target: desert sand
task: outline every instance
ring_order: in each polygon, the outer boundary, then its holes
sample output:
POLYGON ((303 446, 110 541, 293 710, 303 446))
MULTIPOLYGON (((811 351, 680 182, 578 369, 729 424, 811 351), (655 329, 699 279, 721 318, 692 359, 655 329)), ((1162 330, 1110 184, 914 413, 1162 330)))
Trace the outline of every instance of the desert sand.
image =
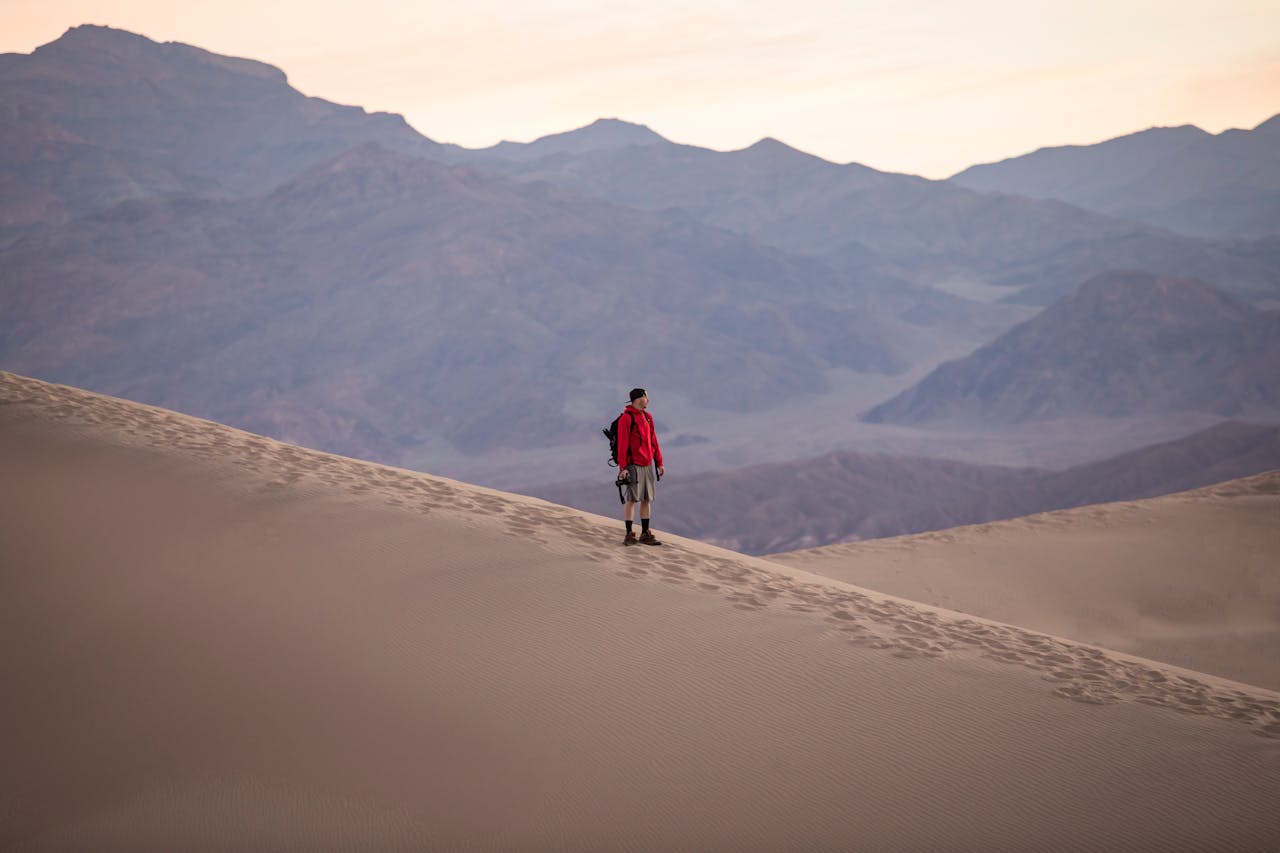
POLYGON ((620 522, 435 477, 305 450, 189 417, 0 372, 0 678, 5 686, 0 751, 0 850, 273 850, 292 849, 1060 851, 1274 849, 1280 829, 1280 693, 905 600, 673 536, 663 548, 620 548, 620 522))
POLYGON ((1095 505, 934 532, 810 549, 770 557, 779 562, 887 593, 1241 681, 1280 691, 1280 470, 1157 498, 1095 505))

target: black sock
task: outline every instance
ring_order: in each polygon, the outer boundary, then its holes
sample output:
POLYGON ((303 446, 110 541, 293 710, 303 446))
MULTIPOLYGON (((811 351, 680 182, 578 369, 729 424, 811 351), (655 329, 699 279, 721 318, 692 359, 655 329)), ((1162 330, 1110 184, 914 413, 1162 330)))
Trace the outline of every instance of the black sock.
POLYGON ((633 532, 633 520, 625 520, 626 532, 629 533, 633 532))
POLYGON ((642 528, 642 532, 649 532, 650 522, 650 518, 642 518, 641 521, 642 528))

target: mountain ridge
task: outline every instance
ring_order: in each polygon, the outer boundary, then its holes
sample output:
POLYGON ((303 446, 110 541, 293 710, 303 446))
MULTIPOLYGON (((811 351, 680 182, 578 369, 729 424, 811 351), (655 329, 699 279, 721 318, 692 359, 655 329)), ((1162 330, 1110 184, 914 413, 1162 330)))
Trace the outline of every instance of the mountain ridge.
POLYGON ((127 31, 91 25, 77 28, 28 55, 14 54, 0 71, 0 103, 10 119, 0 126, 0 182, 7 186, 10 200, 0 204, 0 224, 15 228, 60 224, 126 200, 189 194, 234 197, 259 193, 293 176, 301 166, 324 159, 369 139, 410 153, 427 154, 450 150, 413 130, 399 114, 375 113, 306 96, 289 86, 284 71, 256 60, 227 57, 178 42, 159 43, 127 31))
MULTIPOLYGON (((485 158, 483 165, 522 180, 551 182, 584 194, 647 210, 681 209, 698 221, 733 230, 789 252, 813 256, 844 271, 878 275, 929 290, 940 280, 971 280, 1002 291, 1005 301, 1046 306, 1085 279, 1111 268, 1142 267, 1166 274, 1192 274, 1208 278, 1251 301, 1280 303, 1280 273, 1265 256, 1240 246, 1180 235, 1139 222, 1092 211, 1065 201, 976 190, 957 183, 883 172, 858 164, 835 164, 768 138, 744 149, 726 152, 675 144, 601 149, 530 159, 485 158)), ((465 151, 449 155, 465 161, 465 151)))
MULTIPOLYGON (((533 454, 591 424, 577 422, 638 379, 686 400, 702 419, 780 400, 822 407, 850 372, 885 397, 902 385, 884 381, 981 345, 1099 269, 1126 266, 1191 273, 1253 300, 1280 299, 1280 255, 1269 240, 1229 245, 1185 238, 1057 202, 1004 196, 823 160, 769 138, 734 153, 656 141, 643 126, 611 119, 554 137, 555 145, 590 147, 517 164, 436 143, 393 117, 305 97, 268 66, 92 26, 37 52, 0 59, 0 281, 6 307, 0 345, 9 366, 203 413, 314 445, 388 459, 510 451, 534 434, 533 454), (651 322, 636 325, 660 357, 643 360, 609 334, 640 293, 660 301, 651 322), (596 147, 611 132, 655 144, 596 147), (530 386, 564 402, 515 403, 530 386), (379 147, 431 165, 390 158, 379 147), (394 316, 374 316, 361 299, 394 316)), ((858 389, 857 408, 873 399, 858 389)))
POLYGON ((1280 123, 1278 114, 1249 130, 1233 128, 1214 135, 1192 125, 1144 130, 1089 145, 1051 146, 994 163, 974 165, 947 179, 958 185, 1043 199, 1056 198, 1097 212, 1132 219, 1187 234, 1215 238, 1259 238, 1280 232, 1280 147, 1271 140, 1280 123))
POLYGON ((1217 288, 1199 280, 1128 271, 1096 276, 1049 308, 966 357, 941 365, 913 387, 868 411, 863 418, 872 423, 915 423, 943 419, 1013 423, 1085 412, 1112 418, 1144 411, 1203 411, 1234 417, 1251 410, 1270 411, 1280 408, 1280 381, 1268 367, 1280 362, 1280 312, 1264 311, 1237 302, 1217 288))

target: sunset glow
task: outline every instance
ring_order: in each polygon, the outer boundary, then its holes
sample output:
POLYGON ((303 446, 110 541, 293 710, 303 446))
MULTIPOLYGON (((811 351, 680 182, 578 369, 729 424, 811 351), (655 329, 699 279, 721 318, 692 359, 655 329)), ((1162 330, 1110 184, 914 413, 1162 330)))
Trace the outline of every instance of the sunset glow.
POLYGON ((671 140, 722 149, 740 148, 768 135, 836 162, 857 161, 884 170, 945 177, 973 164, 1015 156, 1045 145, 1086 144, 1153 126, 1195 124, 1211 132, 1254 126, 1280 111, 1280 5, 1259 0, 1226 0, 1221 4, 1143 0, 1028 3, 994 0, 959 4, 929 0, 911 5, 804 0, 783 5, 752 0, 628 4, 549 0, 532 3, 445 0, 415 5, 376 0, 360 4, 247 0, 175 5, 154 0, 9 0, 0 12, 0 51, 27 53, 81 23, 102 24, 278 65, 300 91, 334 101, 400 113, 425 136, 476 148, 507 139, 526 141, 611 116, 645 124, 671 140))

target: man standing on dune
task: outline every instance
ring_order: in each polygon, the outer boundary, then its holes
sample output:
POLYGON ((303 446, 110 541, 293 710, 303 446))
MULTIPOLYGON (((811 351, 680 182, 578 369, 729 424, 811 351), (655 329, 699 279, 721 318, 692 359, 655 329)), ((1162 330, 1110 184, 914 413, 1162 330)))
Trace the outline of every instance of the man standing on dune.
POLYGON ((626 475, 626 499, 624 512, 625 534, 623 545, 643 544, 656 546, 661 544, 650 528, 651 503, 654 499, 657 479, 666 473, 652 417, 647 411, 649 400, 645 389, 635 388, 630 391, 630 403, 619 418, 617 426, 618 466, 626 475), (634 512, 639 502, 642 531, 638 539, 633 529, 634 512))

